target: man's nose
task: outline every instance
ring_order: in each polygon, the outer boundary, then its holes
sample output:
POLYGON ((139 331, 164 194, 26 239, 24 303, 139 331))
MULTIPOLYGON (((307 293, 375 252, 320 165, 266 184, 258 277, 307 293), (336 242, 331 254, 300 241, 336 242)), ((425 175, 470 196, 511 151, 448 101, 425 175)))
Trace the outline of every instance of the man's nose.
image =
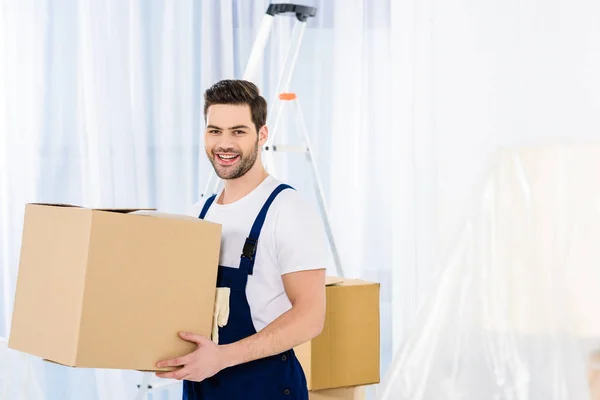
POLYGON ((218 140, 216 144, 218 149, 219 148, 226 149, 230 149, 230 150, 234 148, 234 143, 232 139, 229 135, 222 135, 218 140))

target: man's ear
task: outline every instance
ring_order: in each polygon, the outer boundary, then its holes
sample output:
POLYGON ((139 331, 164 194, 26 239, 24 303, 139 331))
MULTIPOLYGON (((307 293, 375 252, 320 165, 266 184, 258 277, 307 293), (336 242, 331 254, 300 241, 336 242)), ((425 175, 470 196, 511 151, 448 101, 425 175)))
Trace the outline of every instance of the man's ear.
POLYGON ((268 127, 265 125, 259 130, 258 134, 259 138, 258 143, 259 146, 263 146, 266 142, 268 139, 269 132, 268 131, 268 127))

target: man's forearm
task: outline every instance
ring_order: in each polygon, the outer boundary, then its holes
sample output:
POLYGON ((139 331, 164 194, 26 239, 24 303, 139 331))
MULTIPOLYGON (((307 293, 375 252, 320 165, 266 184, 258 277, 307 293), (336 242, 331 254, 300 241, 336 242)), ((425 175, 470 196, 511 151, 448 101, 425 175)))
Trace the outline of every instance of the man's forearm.
POLYGON ((293 307, 259 332, 249 337, 234 343, 223 346, 227 362, 227 366, 233 366, 284 352, 315 337, 321 332, 323 319, 318 315, 315 316, 315 308, 311 309, 309 305, 302 307, 293 307))

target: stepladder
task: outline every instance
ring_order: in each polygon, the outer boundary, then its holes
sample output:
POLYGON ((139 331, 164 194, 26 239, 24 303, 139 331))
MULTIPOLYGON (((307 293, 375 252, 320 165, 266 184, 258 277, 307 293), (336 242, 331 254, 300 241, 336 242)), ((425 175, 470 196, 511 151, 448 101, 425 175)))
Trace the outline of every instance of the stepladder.
POLYGON ((290 92, 282 92, 277 97, 277 101, 281 103, 279 112, 292 119, 285 125, 291 128, 287 135, 288 139, 295 138, 297 142, 293 141, 288 142, 278 141, 280 129, 275 129, 263 149, 263 156, 266 169, 271 174, 278 176, 276 157, 280 156, 291 157, 293 153, 303 155, 305 159, 306 172, 308 172, 324 227, 337 275, 343 277, 343 271, 340 258, 332 229, 325 199, 325 194, 321 178, 315 160, 312 143, 305 121, 299 99, 296 93, 290 92))

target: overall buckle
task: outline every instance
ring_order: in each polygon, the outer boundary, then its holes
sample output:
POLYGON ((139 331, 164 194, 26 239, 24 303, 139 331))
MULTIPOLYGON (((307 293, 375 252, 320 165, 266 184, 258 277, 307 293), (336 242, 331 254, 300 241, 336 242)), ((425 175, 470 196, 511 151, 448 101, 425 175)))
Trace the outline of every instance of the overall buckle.
POLYGON ((248 237, 245 242, 242 252, 242 256, 249 259, 249 260, 253 261, 256 252, 256 248, 257 240, 256 240, 252 238, 248 237))

